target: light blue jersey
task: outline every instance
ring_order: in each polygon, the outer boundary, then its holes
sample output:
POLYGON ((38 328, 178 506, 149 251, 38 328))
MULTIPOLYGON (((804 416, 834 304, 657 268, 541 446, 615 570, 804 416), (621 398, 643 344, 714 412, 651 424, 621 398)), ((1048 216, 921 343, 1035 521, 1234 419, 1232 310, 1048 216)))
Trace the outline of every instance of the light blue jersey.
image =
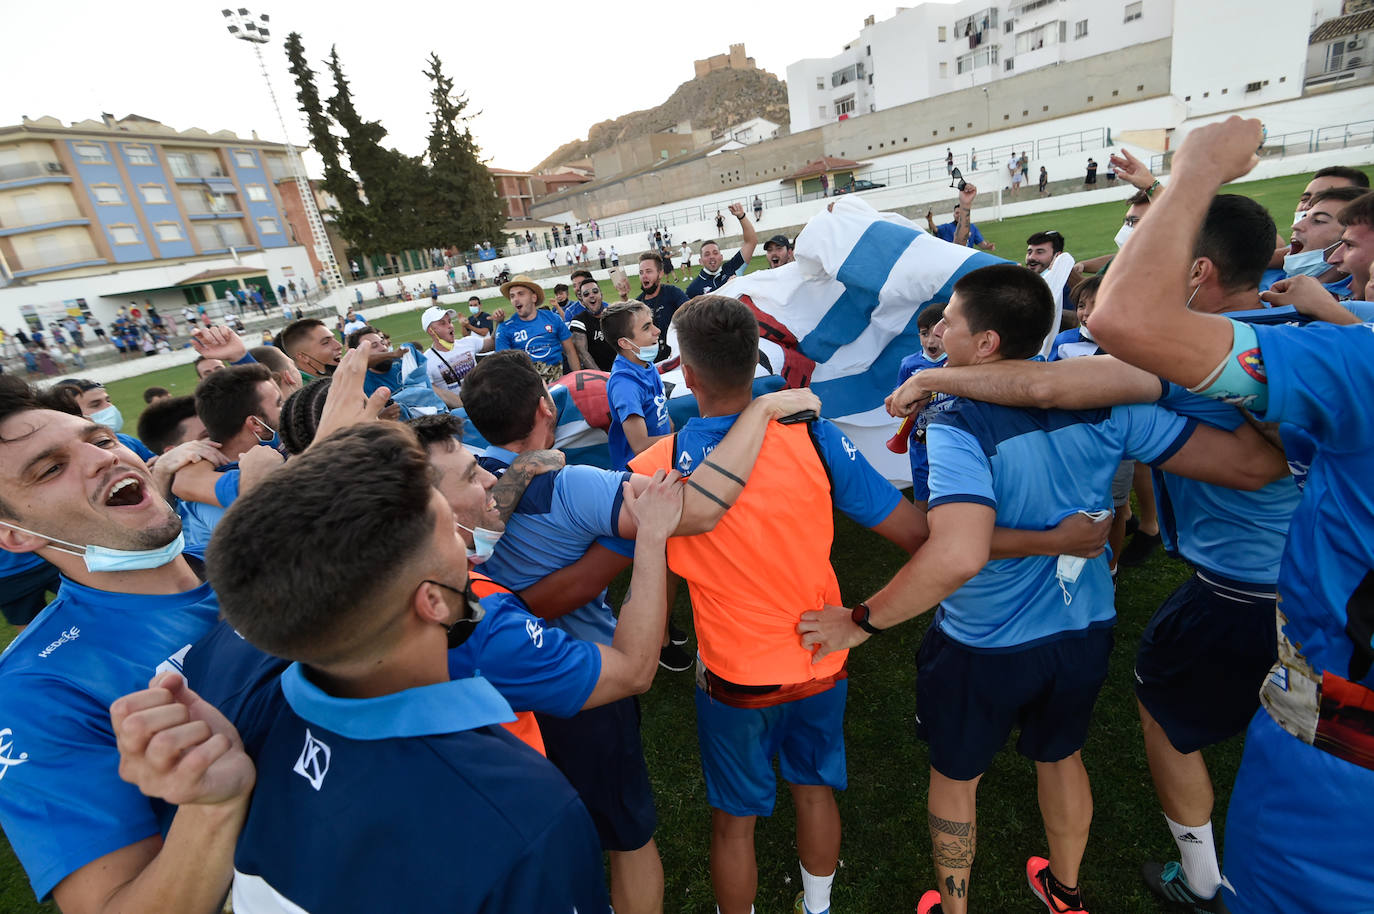
MULTIPOLYGON (((1118 465, 1125 457, 1160 464, 1175 454, 1192 434, 1195 423, 1153 405, 1119 406, 1109 410, 1077 411, 1020 409, 961 399, 953 408, 938 415, 928 429, 927 444, 930 456, 930 509, 953 502, 970 502, 995 508, 997 527, 1046 531, 1076 511, 1112 510, 1111 481, 1118 465)), ((975 650, 1020 648, 1073 632, 1115 623, 1114 593, 1106 554, 1087 561, 1075 582, 1062 584, 1056 576, 1057 556, 1033 556, 989 561, 977 575, 943 601, 938 619, 948 636, 975 650)))

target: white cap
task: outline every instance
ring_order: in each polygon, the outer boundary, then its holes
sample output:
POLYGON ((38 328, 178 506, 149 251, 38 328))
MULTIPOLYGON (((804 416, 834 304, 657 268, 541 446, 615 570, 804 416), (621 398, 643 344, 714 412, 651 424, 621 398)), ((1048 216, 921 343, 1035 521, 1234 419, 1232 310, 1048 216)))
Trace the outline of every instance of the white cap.
POLYGON ((427 330, 430 325, 435 322, 441 320, 446 316, 456 316, 456 311, 436 306, 431 306, 424 311, 421 318, 422 330, 427 330))

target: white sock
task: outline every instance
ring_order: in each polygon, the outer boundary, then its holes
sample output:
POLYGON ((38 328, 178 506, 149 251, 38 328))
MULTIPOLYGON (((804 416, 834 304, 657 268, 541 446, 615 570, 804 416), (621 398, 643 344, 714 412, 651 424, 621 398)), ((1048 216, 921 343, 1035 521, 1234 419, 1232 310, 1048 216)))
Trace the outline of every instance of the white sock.
POLYGON ((1211 820, 1200 826, 1192 827, 1181 825, 1166 816, 1166 820, 1180 852, 1183 871, 1192 890, 1204 899, 1213 897, 1219 889, 1221 882, 1211 820))
POLYGON ((804 865, 799 865, 804 893, 804 909, 811 914, 820 914, 829 910, 831 890, 834 879, 834 872, 826 876, 815 876, 808 872, 804 865))
MULTIPOLYGON (((755 906, 751 905, 750 914, 755 914, 754 907, 755 906)), ((716 914, 720 914, 720 910, 718 906, 716 908, 716 914)))

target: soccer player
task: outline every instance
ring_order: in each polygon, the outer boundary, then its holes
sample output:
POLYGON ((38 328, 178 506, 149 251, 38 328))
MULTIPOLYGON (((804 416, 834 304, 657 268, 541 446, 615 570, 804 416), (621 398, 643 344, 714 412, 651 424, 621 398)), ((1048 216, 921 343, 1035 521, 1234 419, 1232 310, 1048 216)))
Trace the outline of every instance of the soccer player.
MULTIPOLYGON (((322 440, 241 498, 227 517, 206 561, 228 624, 254 647, 293 663, 241 713, 257 767, 251 802, 234 857, 234 910, 241 912, 401 909, 482 912, 608 909, 591 823, 575 794, 547 761, 497 725, 514 719, 509 705, 485 677, 451 675, 450 656, 473 634, 485 611, 469 593, 467 563, 449 503, 434 486, 427 455, 410 430, 388 423, 369 423, 322 440), (460 820, 473 846, 457 856, 443 836, 460 820), (280 562, 277 558, 305 540, 312 543, 314 562, 280 562), (422 879, 377 879, 372 868, 354 865, 365 857, 386 872, 422 872, 422 879), (338 477, 367 480, 350 498, 338 499, 338 477), (371 560, 355 561, 363 543, 371 560)), ((153 688, 111 710, 117 728, 161 698, 153 688)), ((185 688, 167 680, 158 683, 173 695, 185 688)), ((244 748, 233 748, 240 765, 248 764, 244 748)))
POLYGON ((322 321, 312 318, 305 318, 290 323, 281 332, 281 348, 296 364, 305 383, 320 377, 331 375, 338 365, 343 352, 343 344, 322 321))
MULTIPOLYGON (((650 910, 662 905, 663 882, 661 863, 653 836, 657 819, 641 745, 638 703, 630 697, 563 719, 538 716, 549 757, 573 783, 595 819, 603 848, 609 852, 617 911, 650 910)), ((634 518, 622 504, 622 484, 627 478, 637 487, 647 486, 649 478, 576 465, 538 477, 524 494, 483 572, 510 590, 520 591, 580 558, 601 541, 623 556, 631 551, 623 540, 634 535, 634 518)), ((523 354, 498 352, 483 359, 466 380, 465 407, 474 426, 490 444, 479 464, 499 476, 520 453, 552 447, 557 417, 544 383, 523 354)), ((781 391, 757 401, 735 435, 722 442, 714 457, 719 470, 709 472, 687 493, 678 537, 710 531, 733 501, 740 479, 747 478, 771 420, 817 401, 807 392, 781 391)), ((605 587, 618 568, 610 566, 606 576, 583 582, 581 601, 544 616, 571 636, 602 644, 612 644, 617 623, 605 597, 605 587)))
MULTIPOLYGON (((837 606, 802 615, 803 642, 819 646, 818 657, 852 647, 935 604, 940 607, 918 654, 917 732, 930 746, 929 824, 939 888, 926 893, 917 911, 962 914, 968 907, 969 880, 976 842, 976 790, 982 775, 1015 726, 1020 725, 1019 750, 1035 762, 1050 857, 1031 856, 1025 871, 1033 892, 1051 912, 1086 910, 1077 884, 1091 816, 1092 795, 1080 755, 1096 697, 1105 679, 1115 617, 1114 596, 1105 556, 1086 561, 1040 555, 990 563, 993 527, 1041 529, 1074 512, 1096 513, 1110 508, 1110 478, 1124 455, 1210 481, 1257 488, 1287 472, 1284 458, 1246 425, 1233 434, 1195 424, 1155 406, 1129 406, 1097 411, 1018 410, 964 399, 937 417, 928 430, 930 469, 929 538, 887 586, 852 611, 837 606)), ((1045 283, 1013 265, 977 269, 958 280, 938 330, 951 366, 1030 358, 1039 351, 1041 329, 1056 309, 1045 283)))
MULTIPOLYGON (((758 887, 753 833, 757 817, 771 815, 776 788, 771 760, 777 755, 795 801, 805 909, 815 914, 827 911, 840 845, 840 817, 833 791, 847 786, 842 723, 847 689, 843 653, 816 664, 794 632, 801 609, 838 597, 838 584, 829 562, 833 506, 911 550, 925 532, 922 518, 833 425, 819 421, 769 426, 757 463, 735 506, 706 535, 669 540, 669 566, 689 583, 699 645, 697 705, 699 743, 712 817, 711 872, 717 904, 722 914, 748 914, 758 887)), ((702 416, 630 461, 638 472, 674 468, 710 484, 722 474, 719 447, 750 409, 758 342, 758 324, 749 309, 735 299, 712 295, 691 300, 676 316, 686 382, 697 396, 702 416)))
POLYGON ((544 301, 544 290, 527 276, 519 275, 501 285, 502 294, 510 300, 515 310, 515 315, 500 325, 496 332, 496 350, 518 349, 525 351, 533 361, 541 378, 548 382, 554 381, 563 375, 564 359, 574 371, 581 369, 581 362, 570 338, 570 333, 564 320, 552 311, 538 308, 544 301))
MULTIPOLYGON (((756 229, 746 214, 743 204, 734 203, 729 206, 729 211, 740 223, 742 235, 741 248, 726 262, 716 241, 705 241, 699 249, 700 269, 697 276, 687 285, 686 299, 713 292, 734 276, 743 273, 752 257, 758 242, 756 229)), ((656 321, 666 335, 667 321, 660 322, 656 313, 656 321)), ((723 223, 718 215, 718 225, 723 223)))
POLYGON ((1236 914, 1282 910, 1364 910, 1374 895, 1374 877, 1366 855, 1349 851, 1365 845, 1374 804, 1374 754, 1370 745, 1370 708, 1374 706, 1374 602, 1368 597, 1374 558, 1374 509, 1368 482, 1374 472, 1374 440, 1365 397, 1374 379, 1374 337, 1370 325, 1289 327, 1249 324, 1187 309, 1185 277, 1194 258, 1193 239, 1216 189, 1253 169, 1262 133, 1259 121, 1232 117, 1193 131, 1174 155, 1171 190, 1112 266, 1090 324, 1093 334, 1120 359, 1206 396, 1245 406, 1261 421, 1284 423, 1302 432, 1314 446, 1310 470, 1292 522, 1278 577, 1278 660, 1261 689, 1261 708, 1251 720, 1228 814, 1222 888, 1226 905, 1236 914))
POLYGON ((616 305, 609 309, 602 325, 619 350, 606 385, 606 392, 612 418, 608 431, 612 468, 625 469, 632 458, 672 431, 662 380, 652 361, 657 352, 660 333, 647 306, 636 303, 616 305))
POLYGON ((143 461, 121 444, 110 429, 87 418, 42 407, 33 390, 16 378, 0 376, 0 550, 43 559, 63 574, 56 598, 0 656, 0 702, 5 708, 0 822, 40 901, 50 896, 63 911, 162 910, 209 914, 219 911, 227 888, 234 834, 246 807, 243 797, 217 807, 178 810, 147 798, 117 776, 118 751, 109 727, 108 707, 117 697, 143 687, 160 668, 174 668, 190 644, 213 625, 219 608, 209 587, 201 581, 199 555, 184 552, 180 518, 159 494, 143 461), (189 871, 212 873, 203 879, 185 880, 189 871))

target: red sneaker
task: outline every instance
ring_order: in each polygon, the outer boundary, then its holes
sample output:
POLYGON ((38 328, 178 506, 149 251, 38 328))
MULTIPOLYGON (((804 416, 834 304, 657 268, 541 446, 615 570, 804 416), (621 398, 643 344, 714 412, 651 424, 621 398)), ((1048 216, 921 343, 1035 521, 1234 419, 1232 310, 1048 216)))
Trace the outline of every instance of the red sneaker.
POLYGON ((916 914, 943 914, 941 903, 941 897, 938 890, 929 890, 919 899, 916 909, 916 914))
POLYGON ((1052 914, 1066 914, 1066 912, 1082 912, 1086 914, 1086 909, 1082 907, 1070 907, 1050 891, 1048 883, 1049 875, 1049 861, 1042 857, 1032 856, 1027 860, 1026 871, 1028 883, 1033 892, 1052 914))

